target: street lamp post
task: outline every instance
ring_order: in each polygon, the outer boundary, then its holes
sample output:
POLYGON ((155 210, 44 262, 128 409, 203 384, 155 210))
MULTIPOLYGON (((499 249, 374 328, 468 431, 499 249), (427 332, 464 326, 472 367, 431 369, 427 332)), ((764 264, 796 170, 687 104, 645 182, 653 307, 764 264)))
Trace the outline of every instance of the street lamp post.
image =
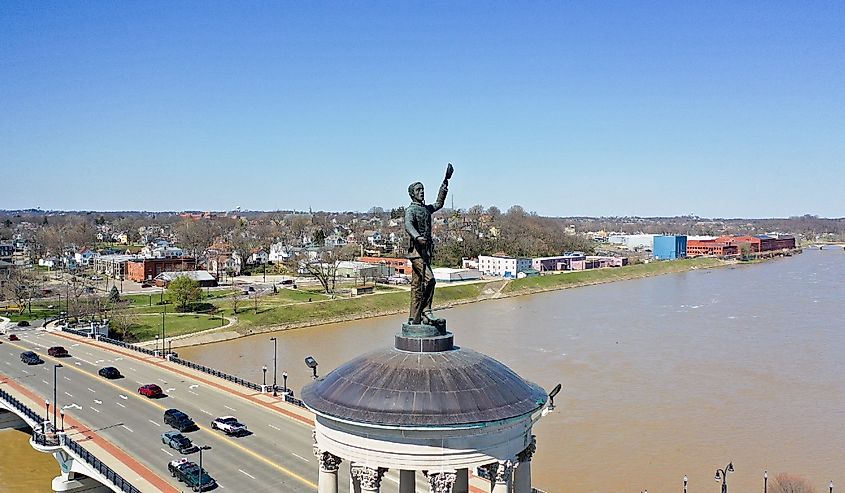
POLYGON ((65 414, 63 410, 60 411, 61 421, 61 431, 64 432, 64 416, 65 414))
POLYGON ((283 379, 283 394, 286 395, 287 395, 287 382, 288 374, 286 371, 282 373, 283 379))
POLYGON ((683 483, 684 493, 687 493, 687 490, 688 478, 685 474, 683 478, 683 483))
POLYGON ((832 479, 829 483, 829 493, 832 493, 834 485, 832 481, 832 479))
POLYGON ((56 415, 57 413, 56 408, 58 407, 57 394, 57 387, 56 385, 57 369, 64 366, 61 364, 54 364, 54 373, 53 390, 54 398, 53 403, 54 401, 53 416, 53 428, 56 429, 57 427, 57 422, 56 415))
POLYGON ((277 382, 277 338, 273 337, 269 340, 273 341, 274 346, 273 365, 273 395, 277 397, 277 388, 276 390, 277 382))
POLYGON ((202 458, 202 454, 203 450, 208 450, 212 448, 209 446, 206 445, 198 447, 199 453, 199 491, 202 491, 203 487, 203 473, 202 458))
POLYGON ((262 368, 263 374, 263 385, 266 389, 266 377, 267 367, 265 364, 262 368))
POLYGON ((154 346, 156 353, 159 349, 159 337, 157 334, 155 337, 155 346, 154 346))
POLYGON ((165 346, 165 339, 166 341, 165 332, 165 321, 166 309, 166 305, 163 305, 162 320, 162 355, 164 355, 165 346))
POLYGON ((734 468, 731 461, 724 469, 717 469, 714 478, 717 481, 721 481, 721 493, 728 493, 726 478, 728 473, 734 472, 734 468))
POLYGON ((764 476, 763 474, 764 482, 764 493, 767 493, 767 479, 768 477, 767 470, 764 470, 764 476))
MULTIPOLYGON (((45 400, 46 410, 46 416, 45 423, 49 423, 50 419, 49 417, 50 413, 49 414, 50 406, 50 402, 49 400, 45 400)), ((46 425, 44 428, 44 432, 46 433, 46 425)))

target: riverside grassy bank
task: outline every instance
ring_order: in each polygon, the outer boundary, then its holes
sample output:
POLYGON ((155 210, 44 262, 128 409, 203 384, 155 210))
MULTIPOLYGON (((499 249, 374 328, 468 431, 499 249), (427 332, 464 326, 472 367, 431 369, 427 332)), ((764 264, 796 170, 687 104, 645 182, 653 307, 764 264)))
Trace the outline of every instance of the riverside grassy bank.
MULTIPOLYGON (((236 314, 221 302, 220 306, 224 315, 238 321, 220 332, 208 331, 180 339, 178 346, 193 345, 230 339, 246 335, 405 313, 409 308, 409 293, 405 290, 387 290, 372 295, 331 299, 326 295, 287 296, 280 302, 272 297, 259 301, 257 311, 252 304, 247 305, 236 314)), ((736 261, 727 261, 711 258, 695 258, 666 262, 656 262, 621 267, 562 273, 508 281, 500 280, 454 285, 438 285, 435 297, 435 310, 463 304, 550 291, 701 269, 713 268, 736 264, 736 261)))

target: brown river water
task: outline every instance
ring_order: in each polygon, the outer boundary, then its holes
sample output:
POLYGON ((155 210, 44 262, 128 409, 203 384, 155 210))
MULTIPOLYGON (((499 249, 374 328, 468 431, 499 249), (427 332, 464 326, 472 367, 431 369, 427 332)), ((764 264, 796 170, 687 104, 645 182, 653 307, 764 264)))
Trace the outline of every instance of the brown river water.
MULTIPOLYGON (((763 491, 763 471, 768 469, 770 478, 781 471, 806 477, 821 493, 830 481, 845 488, 845 253, 841 250, 810 250, 801 255, 758 264, 697 271, 472 304, 441 311, 458 343, 500 360, 525 378, 550 389, 559 381, 564 387, 556 399, 557 409, 534 428, 539 440, 533 464, 534 485, 549 492, 681 492, 683 475, 689 476, 689 492, 719 491, 713 473, 732 460, 736 472, 727 477, 731 492, 763 491)), ((263 365, 268 365, 268 382, 272 382, 273 346, 270 337, 278 337, 278 381, 281 386, 283 370, 289 373, 288 385, 297 391, 311 379, 302 359, 311 354, 318 360, 321 375, 368 349, 390 345, 403 319, 401 315, 252 336, 221 343, 179 350, 181 356, 261 383, 263 365)), ((35 454, 9 454, 4 436, 0 436, 0 478, 9 478, 9 470, 26 466, 35 454)))

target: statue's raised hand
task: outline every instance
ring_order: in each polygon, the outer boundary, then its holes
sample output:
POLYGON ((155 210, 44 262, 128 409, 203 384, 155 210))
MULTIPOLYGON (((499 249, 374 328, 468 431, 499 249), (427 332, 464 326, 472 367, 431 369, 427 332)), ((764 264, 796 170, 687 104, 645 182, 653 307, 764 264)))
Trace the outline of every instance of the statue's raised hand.
POLYGON ((448 181, 451 177, 454 171, 454 169, 451 163, 448 163, 446 171, 445 180, 448 181))

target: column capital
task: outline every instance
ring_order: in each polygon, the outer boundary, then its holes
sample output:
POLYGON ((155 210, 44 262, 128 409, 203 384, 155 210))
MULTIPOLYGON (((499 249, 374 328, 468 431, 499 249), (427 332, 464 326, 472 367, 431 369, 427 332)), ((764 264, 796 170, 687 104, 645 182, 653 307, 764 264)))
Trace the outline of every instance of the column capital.
POLYGON ((381 481, 387 469, 380 467, 376 468, 355 464, 350 465, 350 473, 353 479, 360 483, 362 489, 369 490, 376 490, 380 488, 381 481))
POLYGON ((322 452, 317 454, 316 454, 319 463, 320 469, 326 472, 337 473, 339 466, 342 462, 343 459, 328 452, 322 452))
POLYGON ((513 462, 509 460, 505 461, 500 461, 488 464, 478 467, 478 476, 494 483, 500 483, 502 484, 510 482, 513 472, 513 462))
POLYGON ((517 461, 520 463, 531 461, 533 456, 536 451, 536 435, 531 435, 531 439, 527 447, 521 452, 517 454, 517 461))
POLYGON ((423 471, 424 474, 429 484, 431 493, 452 493, 454 485, 457 479, 457 472, 443 472, 431 473, 427 471, 423 471))

